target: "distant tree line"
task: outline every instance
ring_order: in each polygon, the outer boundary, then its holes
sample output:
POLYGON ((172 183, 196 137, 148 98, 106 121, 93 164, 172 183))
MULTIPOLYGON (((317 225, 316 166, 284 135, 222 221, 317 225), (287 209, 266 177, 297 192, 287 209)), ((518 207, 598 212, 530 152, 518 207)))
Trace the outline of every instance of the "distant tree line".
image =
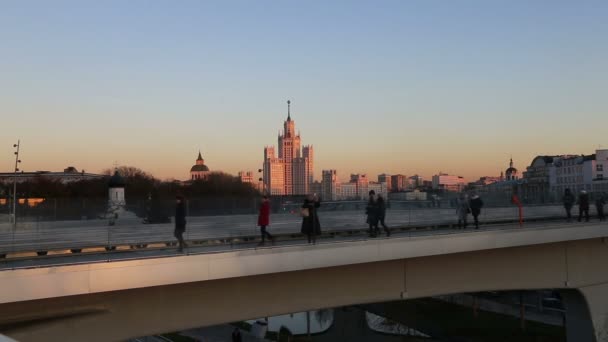
MULTIPOLYGON (((130 166, 121 166, 116 169, 125 181, 125 197, 130 198, 147 198, 153 195, 162 198, 173 198, 178 195, 188 198, 217 197, 255 197, 259 195, 257 189, 250 184, 242 183, 239 178, 228 174, 219 172, 211 173, 207 179, 188 182, 184 183, 173 180, 161 181, 150 174, 136 167, 130 166)), ((108 183, 110 176, 114 174, 114 169, 107 169, 102 172, 107 177, 63 183, 59 180, 46 177, 42 175, 37 177, 30 181, 19 183, 17 192, 20 198, 106 198, 108 193, 108 183)), ((6 184, 2 190, 2 194, 7 197, 12 185, 6 184)))

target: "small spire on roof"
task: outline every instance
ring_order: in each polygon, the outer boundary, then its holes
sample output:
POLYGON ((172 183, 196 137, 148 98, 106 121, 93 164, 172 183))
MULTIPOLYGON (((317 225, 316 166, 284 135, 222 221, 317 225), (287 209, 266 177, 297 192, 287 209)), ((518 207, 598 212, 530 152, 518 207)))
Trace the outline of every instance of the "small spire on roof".
POLYGON ((288 116, 287 121, 291 121, 290 112, 290 105, 291 101, 289 100, 287 101, 288 107, 288 116))
POLYGON ((203 160, 200 150, 199 149, 199 153, 198 155, 197 162, 199 160, 203 160))

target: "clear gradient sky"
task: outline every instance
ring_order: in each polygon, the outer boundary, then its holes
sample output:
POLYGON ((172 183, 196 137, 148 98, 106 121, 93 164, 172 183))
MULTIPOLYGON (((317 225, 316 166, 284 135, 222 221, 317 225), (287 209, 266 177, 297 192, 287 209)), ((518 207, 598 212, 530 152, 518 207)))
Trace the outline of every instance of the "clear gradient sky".
POLYGON ((521 170, 538 154, 591 153, 601 144, 608 149, 608 1, 229 1, 5 1, 0 1, 0 167, 3 172, 12 170, 12 143, 21 138, 23 170, 59 170, 69 165, 95 173, 116 163, 140 167, 161 178, 186 179, 200 147, 210 169, 231 172, 257 169, 262 161, 264 145, 276 144, 277 133, 286 117, 286 99, 292 99, 292 116, 305 144, 315 145, 315 175, 319 178, 322 169, 335 168, 344 180, 350 172, 421 174, 429 177, 439 171, 462 175, 471 180, 483 175, 497 175, 506 168, 510 155, 521 170))

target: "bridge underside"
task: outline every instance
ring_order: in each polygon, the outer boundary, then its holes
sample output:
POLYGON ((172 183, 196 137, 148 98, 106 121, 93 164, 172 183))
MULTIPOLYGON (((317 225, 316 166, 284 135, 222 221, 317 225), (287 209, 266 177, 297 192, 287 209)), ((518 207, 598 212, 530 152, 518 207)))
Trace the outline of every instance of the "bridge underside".
POLYGON ((579 290, 565 300, 571 311, 589 315, 593 324, 583 324, 568 316, 568 336, 579 341, 608 340, 608 272, 604 266, 608 256, 608 246, 602 238, 587 240, 508 248, 351 265, 317 269, 188 283, 12 303, 0 305, 0 332, 21 341, 59 340, 66 341, 115 341, 140 336, 315 309, 425 297, 455 293, 527 289, 564 289, 579 290))

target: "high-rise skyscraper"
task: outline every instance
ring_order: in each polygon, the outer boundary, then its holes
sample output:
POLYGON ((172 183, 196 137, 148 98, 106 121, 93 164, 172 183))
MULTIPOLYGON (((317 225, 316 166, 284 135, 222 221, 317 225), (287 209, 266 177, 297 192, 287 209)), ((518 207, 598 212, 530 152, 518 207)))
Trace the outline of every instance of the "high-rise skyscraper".
POLYGON ((288 107, 288 115, 287 119, 284 123, 283 132, 279 132, 278 141, 278 155, 275 154, 275 148, 271 146, 264 147, 264 167, 263 172, 264 191, 272 195, 304 195, 309 193, 311 185, 313 181, 313 163, 314 153, 312 145, 301 147, 301 139, 300 134, 295 132, 295 122, 291 119, 290 112, 290 101, 287 101, 288 107))

